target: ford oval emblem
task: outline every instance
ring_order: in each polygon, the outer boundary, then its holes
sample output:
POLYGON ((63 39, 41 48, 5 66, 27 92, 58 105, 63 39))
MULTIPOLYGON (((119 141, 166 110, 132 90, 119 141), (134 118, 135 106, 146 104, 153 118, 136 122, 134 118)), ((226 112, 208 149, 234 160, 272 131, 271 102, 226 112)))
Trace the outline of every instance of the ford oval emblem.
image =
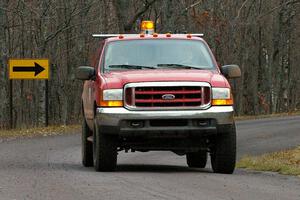
POLYGON ((167 100, 171 100, 175 99, 175 95, 171 94, 164 94, 163 96, 162 94, 162 99, 167 100))

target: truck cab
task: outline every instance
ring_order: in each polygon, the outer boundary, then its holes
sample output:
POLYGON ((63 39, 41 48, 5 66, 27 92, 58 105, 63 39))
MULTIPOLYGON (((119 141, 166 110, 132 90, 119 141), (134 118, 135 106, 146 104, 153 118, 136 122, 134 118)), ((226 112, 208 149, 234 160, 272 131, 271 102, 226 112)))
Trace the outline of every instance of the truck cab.
POLYGON ((100 50, 96 55, 97 59, 95 66, 82 66, 77 69, 76 74, 77 78, 84 81, 82 96, 82 110, 83 114, 82 131, 82 164, 87 167, 94 166, 96 171, 115 171, 117 164, 118 151, 132 152, 139 151, 143 152, 152 151, 171 151, 181 156, 186 156, 187 166, 195 168, 205 168, 207 161, 207 156, 211 156, 212 170, 217 173, 233 173, 236 159, 236 133, 234 119, 233 97, 231 91, 230 85, 227 79, 239 77, 241 73, 239 67, 235 65, 228 65, 219 67, 209 47, 200 34, 157 34, 146 29, 147 33, 122 35, 117 34, 107 35, 93 35, 103 40, 100 50))

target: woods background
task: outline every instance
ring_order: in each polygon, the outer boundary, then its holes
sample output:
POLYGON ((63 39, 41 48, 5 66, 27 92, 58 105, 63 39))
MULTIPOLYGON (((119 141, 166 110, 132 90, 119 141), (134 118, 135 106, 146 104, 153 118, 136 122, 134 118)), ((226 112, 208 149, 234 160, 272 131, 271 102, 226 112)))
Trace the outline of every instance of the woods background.
MULTIPOLYGON (((0 0, 0 128, 6 128, 10 126, 9 117, 9 86, 7 62, 9 58, 49 58, 51 63, 51 78, 49 82, 49 124, 62 124, 77 123, 81 116, 81 108, 80 99, 82 82, 75 80, 74 73, 75 68, 80 65, 88 65, 90 58, 94 53, 97 41, 91 37, 91 33, 122 33, 139 32, 139 22, 144 19, 150 19, 156 22, 156 32, 162 33, 173 32, 204 33, 207 41, 213 50, 220 65, 237 63, 242 69, 242 78, 232 82, 236 105, 236 115, 253 115, 295 111, 300 108, 300 0, 151 0, 4 0, 0 0)), ((16 80, 13 84, 13 127, 23 127, 40 126, 45 123, 44 81, 16 80)))

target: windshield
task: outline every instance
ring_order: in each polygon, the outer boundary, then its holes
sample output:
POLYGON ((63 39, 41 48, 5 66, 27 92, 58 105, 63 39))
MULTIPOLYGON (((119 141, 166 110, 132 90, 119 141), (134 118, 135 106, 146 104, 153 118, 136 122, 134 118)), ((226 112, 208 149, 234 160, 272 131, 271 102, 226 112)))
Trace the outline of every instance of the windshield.
POLYGON ((205 44, 200 41, 191 40, 165 39, 159 39, 157 40, 135 40, 117 41, 109 43, 106 49, 104 67, 104 71, 118 70, 122 69, 126 70, 135 69, 133 70, 142 69, 159 69, 163 68, 190 69, 213 69, 215 68, 210 54, 205 44))

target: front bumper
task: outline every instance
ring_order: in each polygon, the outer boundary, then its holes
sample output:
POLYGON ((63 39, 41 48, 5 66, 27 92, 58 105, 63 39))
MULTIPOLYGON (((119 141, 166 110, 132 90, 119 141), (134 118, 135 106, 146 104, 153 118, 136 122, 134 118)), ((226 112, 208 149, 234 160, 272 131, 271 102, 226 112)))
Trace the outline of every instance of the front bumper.
POLYGON ((200 132, 205 133, 216 133, 219 127, 233 124, 233 114, 234 110, 232 106, 213 106, 208 109, 204 110, 178 110, 156 111, 131 111, 124 108, 97 108, 96 117, 97 123, 100 127, 101 130, 108 134, 134 135, 137 134, 151 134, 155 132, 160 133, 164 132, 167 133, 192 133, 199 134, 200 132), (172 125, 162 126, 151 126, 151 120, 185 120, 188 124, 181 126, 172 125), (129 124, 133 122, 138 122, 144 124, 142 126, 133 127, 129 124), (200 121, 207 120, 208 124, 204 125, 196 125, 200 121))

